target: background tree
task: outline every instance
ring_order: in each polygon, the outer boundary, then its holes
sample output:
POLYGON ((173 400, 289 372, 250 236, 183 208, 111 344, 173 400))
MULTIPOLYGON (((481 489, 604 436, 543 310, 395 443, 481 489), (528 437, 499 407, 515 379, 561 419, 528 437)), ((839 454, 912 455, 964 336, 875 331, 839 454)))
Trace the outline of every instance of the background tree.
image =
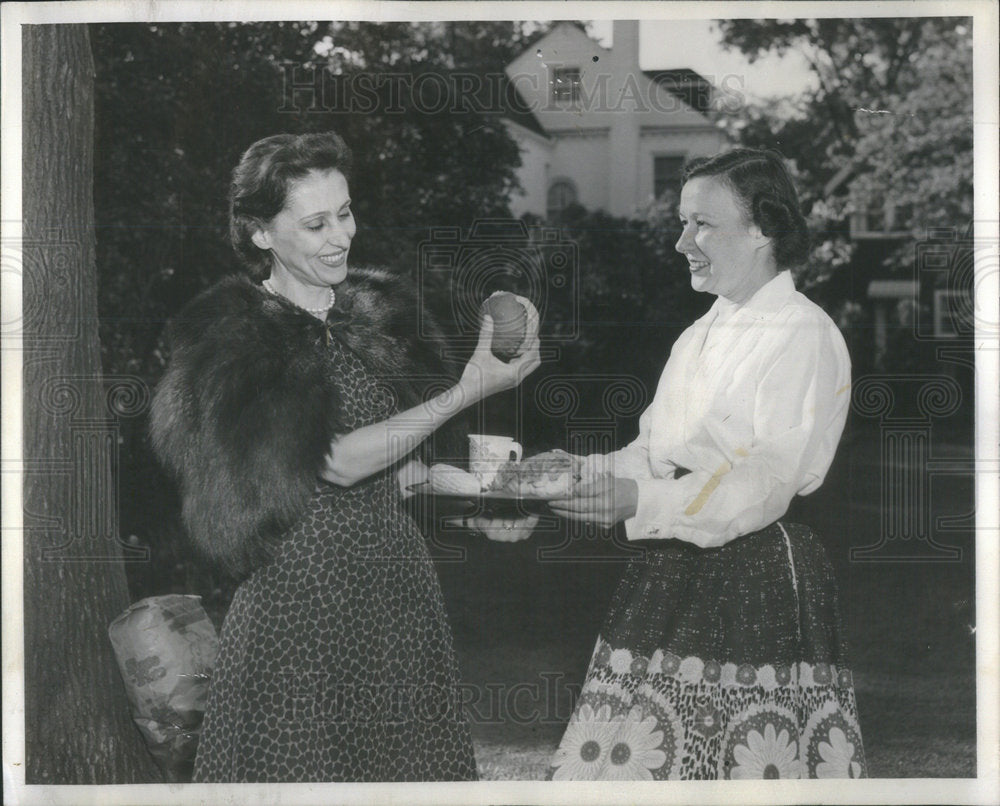
MULTIPOLYGON (((502 98, 488 96, 506 62, 544 28, 506 22, 400 23, 114 24, 92 26, 96 67, 96 207, 100 319, 104 366, 108 372, 136 374, 152 385, 158 380, 166 357, 163 334, 167 319, 195 294, 225 274, 240 271, 228 242, 227 193, 231 170, 251 142, 274 133, 336 129, 354 147, 355 165, 352 195, 360 229, 352 246, 352 264, 382 265, 402 273, 416 273, 420 242, 442 223, 465 232, 475 219, 508 215, 507 199, 514 184, 519 152, 501 120, 502 98)), ((230 582, 194 559, 177 521, 163 515, 178 511, 174 493, 151 455, 142 418, 122 423, 121 468, 121 515, 126 535, 154 549, 153 563, 129 565, 132 596, 181 591, 202 593, 209 611, 218 616, 231 594, 230 582)), ((449 315, 445 288, 426 299, 442 317, 449 315)))
POLYGON ((158 377, 164 358, 159 341, 165 320, 200 289, 238 268, 228 243, 226 198, 230 173, 243 150, 255 140, 274 133, 336 129, 354 148, 356 166, 352 194, 360 229, 352 248, 353 262, 385 265, 404 273, 416 271, 417 246, 431 228, 444 223, 465 228, 477 218, 507 214, 506 199, 514 185, 519 153, 485 92, 464 93, 457 81, 497 72, 530 35, 514 23, 283 23, 114 24, 93 26, 97 70, 96 214, 100 230, 98 256, 104 366, 158 377))
POLYGON ((114 506, 107 438, 100 425, 108 416, 101 376, 96 314, 97 304, 92 197, 93 67, 87 30, 82 26, 31 25, 23 29, 23 126, 26 133, 23 166, 24 253, 24 569, 24 652, 26 776, 27 784, 101 784, 147 782, 161 780, 129 715, 127 700, 107 633, 108 624, 128 605, 129 599, 113 517, 114 506))
POLYGON ((796 274, 798 282, 833 315, 848 340, 858 373, 892 366, 896 372, 937 366, 933 343, 914 340, 916 316, 930 317, 934 283, 944 284, 964 297, 972 297, 971 273, 959 271, 921 279, 921 301, 902 300, 891 313, 885 352, 874 349, 867 294, 868 283, 875 278, 917 279, 921 275, 915 263, 920 243, 937 238, 936 250, 951 250, 951 266, 967 265, 969 244, 963 237, 971 222, 973 197, 972 72, 971 20, 959 17, 796 20, 724 20, 717 23, 724 44, 743 52, 751 61, 764 54, 797 51, 805 57, 815 78, 814 87, 797 96, 752 105, 727 120, 736 139, 748 146, 777 147, 795 166, 814 237, 812 260, 796 274), (895 238, 856 241, 850 234, 851 215, 859 213, 888 221, 885 204, 890 203, 895 238))
MULTIPOLYGON (((846 237, 846 218, 855 205, 888 196, 909 213, 908 227, 921 234, 934 227, 965 227, 972 214, 972 63, 971 20, 957 17, 795 20, 718 20, 723 45, 740 50, 751 62, 765 53, 783 54, 794 49, 806 57, 817 84, 796 98, 777 99, 741 110, 730 122, 735 135, 746 145, 778 147, 796 165, 807 208, 812 208, 820 252, 806 279, 820 285, 830 280, 831 270, 846 265, 851 247, 846 237), (830 192, 825 189, 839 175, 844 178, 830 192)), ((887 256, 886 267, 901 273, 912 266, 911 242, 887 256)))

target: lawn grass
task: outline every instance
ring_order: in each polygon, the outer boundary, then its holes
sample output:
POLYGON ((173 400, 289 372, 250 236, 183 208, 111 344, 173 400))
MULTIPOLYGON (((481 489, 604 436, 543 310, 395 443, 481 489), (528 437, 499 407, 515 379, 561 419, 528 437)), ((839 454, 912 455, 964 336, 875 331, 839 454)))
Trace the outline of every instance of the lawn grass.
POLYGON ((556 744, 542 742, 520 746, 515 744, 500 743, 481 740, 474 743, 479 777, 484 781, 544 780, 547 767, 556 748, 556 744))

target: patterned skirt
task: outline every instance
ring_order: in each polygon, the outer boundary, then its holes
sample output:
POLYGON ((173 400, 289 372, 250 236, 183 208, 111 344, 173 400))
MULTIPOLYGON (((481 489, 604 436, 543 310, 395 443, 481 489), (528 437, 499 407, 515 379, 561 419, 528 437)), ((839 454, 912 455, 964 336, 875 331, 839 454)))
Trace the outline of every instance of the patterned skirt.
POLYGON ((714 550, 705 550, 672 540, 631 562, 614 597, 573 714, 546 777, 557 780, 743 779, 817 777, 864 777, 867 773, 853 687, 832 570, 820 541, 808 527, 777 523, 714 550))

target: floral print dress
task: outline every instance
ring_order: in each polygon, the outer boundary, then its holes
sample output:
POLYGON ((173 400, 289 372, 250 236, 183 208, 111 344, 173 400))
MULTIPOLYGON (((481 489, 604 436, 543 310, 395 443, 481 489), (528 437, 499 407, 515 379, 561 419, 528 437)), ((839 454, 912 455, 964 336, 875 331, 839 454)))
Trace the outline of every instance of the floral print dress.
POLYGON ((867 775, 854 692, 831 570, 818 538, 805 526, 779 523, 714 550, 702 551, 676 540, 664 548, 651 549, 628 565, 598 641, 573 715, 547 775, 554 780, 750 779, 828 777, 857 778, 867 775))

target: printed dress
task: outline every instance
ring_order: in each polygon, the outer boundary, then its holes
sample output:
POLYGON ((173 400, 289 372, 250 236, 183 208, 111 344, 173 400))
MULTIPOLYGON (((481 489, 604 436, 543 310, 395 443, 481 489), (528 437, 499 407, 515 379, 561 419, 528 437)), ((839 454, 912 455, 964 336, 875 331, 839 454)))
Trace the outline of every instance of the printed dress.
POLYGON ((628 566, 599 637, 576 709, 548 773, 555 780, 606 779, 744 779, 818 777, 862 777, 866 770, 853 687, 832 573, 820 542, 807 527, 779 522, 756 534, 741 537, 718 549, 702 550, 676 540, 664 548, 650 549, 628 566))
MULTIPOLYGON (((437 576, 420 531, 401 505, 394 474, 386 471, 346 489, 319 483, 308 510, 285 539, 274 562, 257 570, 239 587, 223 624, 220 654, 212 682, 195 768, 196 782, 446 781, 475 779, 476 771, 469 727, 461 709, 452 640, 437 576)), ((377 383, 356 356, 333 339, 334 363, 348 426, 355 429, 392 415, 392 395, 377 383)))
POLYGON ((789 274, 783 271, 741 307, 719 298, 711 310, 680 337, 671 352, 654 399, 640 421, 640 436, 629 446, 606 457, 593 457, 619 477, 636 479, 639 497, 635 516, 625 522, 626 536, 645 549, 626 569, 600 633, 576 708, 547 774, 552 780, 611 779, 718 779, 836 777, 855 778, 867 775, 852 678, 833 573, 821 542, 809 528, 780 520, 794 494, 812 493, 823 481, 843 430, 850 395, 850 362, 841 336, 824 312, 796 291, 789 274))

